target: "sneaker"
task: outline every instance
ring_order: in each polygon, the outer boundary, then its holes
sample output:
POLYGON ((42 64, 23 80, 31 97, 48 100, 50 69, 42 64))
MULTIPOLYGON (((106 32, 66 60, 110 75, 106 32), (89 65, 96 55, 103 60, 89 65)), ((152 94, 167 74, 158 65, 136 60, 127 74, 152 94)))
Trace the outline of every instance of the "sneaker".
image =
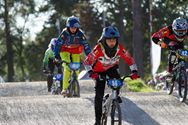
POLYGON ((101 125, 101 123, 99 122, 95 122, 95 124, 93 125, 101 125))
POLYGON ((66 90, 62 90, 61 93, 63 96, 67 96, 67 91, 66 90))

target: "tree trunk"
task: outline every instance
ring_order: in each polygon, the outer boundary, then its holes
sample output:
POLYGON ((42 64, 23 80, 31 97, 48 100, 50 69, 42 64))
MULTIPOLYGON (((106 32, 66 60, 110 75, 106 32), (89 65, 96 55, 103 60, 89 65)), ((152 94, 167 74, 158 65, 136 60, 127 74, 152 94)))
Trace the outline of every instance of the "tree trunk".
MULTIPOLYGON (((125 14, 123 2, 125 2, 123 0, 119 0, 119 4, 118 7, 119 5, 118 9, 119 7, 119 12, 117 18, 118 16, 117 21, 117 23, 118 29, 120 33, 120 37, 121 36, 119 40, 124 46, 126 49, 126 41, 125 36, 124 32, 125 34, 124 30, 125 30, 123 19, 126 17, 124 16, 125 14)), ((129 70, 127 65, 125 65, 125 63, 122 59, 120 62, 120 72, 124 74, 129 74, 129 70)))
POLYGON ((14 75, 13 60, 13 51, 12 44, 12 40, 10 32, 10 24, 9 17, 8 13, 9 13, 7 0, 5 0, 5 13, 4 18, 5 26, 6 40, 7 56, 8 72, 8 82, 10 82, 14 81, 13 77, 14 75))
POLYGON ((22 80, 24 80, 26 75, 25 72, 24 67, 25 61, 24 63, 23 50, 23 38, 21 34, 20 40, 21 44, 20 45, 20 49, 19 53, 20 57, 19 56, 20 60, 19 59, 20 63, 19 62, 21 70, 22 74, 22 80))
POLYGON ((143 37, 141 29, 142 19, 142 14, 141 10, 142 12, 141 5, 141 0, 132 0, 133 17, 133 56, 138 67, 139 75, 142 77, 144 77, 144 70, 143 66, 144 68, 143 61, 143 45, 142 41, 143 37))

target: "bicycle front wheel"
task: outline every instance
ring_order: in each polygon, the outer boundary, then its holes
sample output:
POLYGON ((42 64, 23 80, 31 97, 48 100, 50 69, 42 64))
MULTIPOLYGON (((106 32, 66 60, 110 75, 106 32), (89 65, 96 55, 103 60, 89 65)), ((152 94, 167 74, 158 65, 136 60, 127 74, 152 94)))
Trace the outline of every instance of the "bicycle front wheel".
POLYGON ((102 125, 107 125, 107 115, 105 114, 103 114, 101 120, 102 118, 102 125))
POLYGON ((187 94, 187 75, 185 69, 181 68, 183 69, 180 69, 178 83, 178 93, 179 99, 182 103, 183 102, 186 100, 187 94))
POLYGON ((113 101, 112 103, 111 116, 111 125, 122 125, 121 109, 118 101, 113 101))
POLYGON ((174 83, 173 76, 167 76, 165 83, 166 87, 166 90, 167 94, 170 94, 168 95, 172 94, 174 87, 174 83))
POLYGON ((73 80, 75 81, 71 81, 69 87, 68 88, 69 92, 68 96, 71 97, 80 97, 80 88, 79 84, 77 80, 73 80))
POLYGON ((76 97, 80 97, 80 89, 79 82, 76 80, 75 79, 73 86, 74 84, 73 89, 74 87, 73 92, 73 96, 76 97))

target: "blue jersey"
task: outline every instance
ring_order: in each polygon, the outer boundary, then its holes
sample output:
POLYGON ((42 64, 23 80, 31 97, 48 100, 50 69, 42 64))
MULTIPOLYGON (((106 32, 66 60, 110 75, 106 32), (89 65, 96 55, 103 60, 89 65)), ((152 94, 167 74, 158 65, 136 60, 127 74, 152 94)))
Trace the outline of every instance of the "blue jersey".
POLYGON ((71 34, 68 30, 69 29, 65 28, 58 37, 57 44, 56 42, 55 49, 55 55, 58 55, 60 51, 67 51, 71 53, 81 53, 82 51, 83 50, 79 48, 82 47, 84 50, 86 55, 88 55, 91 51, 91 49, 88 43, 87 42, 85 37, 82 31, 79 28, 78 30, 75 34, 71 34))

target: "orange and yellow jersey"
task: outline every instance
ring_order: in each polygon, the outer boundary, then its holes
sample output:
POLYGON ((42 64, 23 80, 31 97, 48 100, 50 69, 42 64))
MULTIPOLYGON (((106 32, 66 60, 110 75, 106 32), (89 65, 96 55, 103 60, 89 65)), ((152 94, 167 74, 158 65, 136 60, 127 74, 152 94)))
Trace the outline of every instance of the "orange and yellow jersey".
POLYGON ((83 49, 84 49, 86 55, 88 55, 90 53, 91 49, 88 43, 87 42, 85 37, 82 31, 79 28, 78 31, 74 34, 70 34, 70 33, 66 27, 59 36, 57 42, 57 44, 55 46, 55 55, 57 55, 60 51, 63 52, 68 52, 74 54, 78 54, 82 53, 83 49))

